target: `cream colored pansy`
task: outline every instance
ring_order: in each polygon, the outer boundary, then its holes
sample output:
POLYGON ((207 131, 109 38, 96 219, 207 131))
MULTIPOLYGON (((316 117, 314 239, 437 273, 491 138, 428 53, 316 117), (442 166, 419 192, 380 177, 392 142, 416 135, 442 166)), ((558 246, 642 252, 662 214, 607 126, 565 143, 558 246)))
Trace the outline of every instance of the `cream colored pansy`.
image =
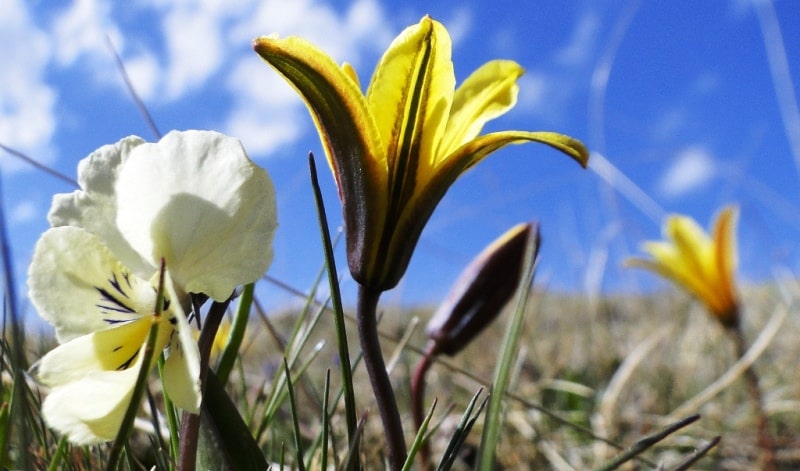
POLYGON ((158 324, 157 350, 170 349, 164 372, 164 386, 177 406, 196 413, 200 407, 199 355, 186 319, 190 292, 203 293, 218 301, 225 301, 237 286, 257 280, 267 270, 272 258, 272 241, 277 221, 273 186, 266 172, 252 163, 237 140, 211 131, 172 132, 157 143, 147 143, 136 137, 126 138, 112 146, 105 146, 82 161, 79 167, 80 191, 55 197, 49 217, 53 226, 38 240, 29 272, 30 298, 41 316, 54 326, 60 346, 47 354, 38 365, 38 378, 51 389, 42 406, 46 422, 75 443, 90 444, 115 438, 142 365, 142 351, 152 324, 158 324), (155 316, 158 281, 162 260, 166 265, 164 311, 155 316))

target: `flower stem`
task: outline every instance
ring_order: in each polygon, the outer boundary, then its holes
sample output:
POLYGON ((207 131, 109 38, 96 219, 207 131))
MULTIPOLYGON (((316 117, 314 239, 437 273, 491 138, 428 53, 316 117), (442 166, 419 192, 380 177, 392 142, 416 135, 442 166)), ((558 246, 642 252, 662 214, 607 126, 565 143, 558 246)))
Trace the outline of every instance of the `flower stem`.
MULTIPOLYGON (((756 417, 757 442, 762 454, 762 469, 767 470, 775 470, 776 468, 774 449, 774 440, 769 429, 768 417, 764 406, 764 402, 759 384, 759 377, 752 363, 744 370, 743 377, 745 381, 748 394, 755 409, 756 417)), ((739 323, 728 329, 733 339, 737 357, 742 358, 748 350, 747 345, 739 323)))
POLYGON ((389 467, 392 471, 400 471, 403 467, 407 454, 403 429, 399 411, 390 379, 387 373, 380 345, 377 327, 377 304, 382 291, 375 291, 360 285, 358 293, 357 318, 358 329, 364 362, 369 376, 386 435, 388 451, 389 467))
MULTIPOLYGON (((425 377, 432 363, 436 346, 435 342, 430 342, 423 355, 416 367, 411 379, 411 393, 412 411, 416 430, 419 430, 424 420, 424 401, 426 384, 425 377)), ((421 465, 420 469, 430 469, 430 447, 428 442, 424 441, 421 445, 418 451, 421 465)))
MULTIPOLYGON (((200 355, 200 377, 201 391, 205 392, 205 386, 211 348, 219 326, 231 299, 223 302, 214 302, 208 312, 198 342, 198 347, 200 355)), ((197 450, 201 415, 183 411, 180 439, 179 470, 184 471, 192 471, 196 469, 197 450)), ((202 402, 201 408, 206 405, 202 402)))

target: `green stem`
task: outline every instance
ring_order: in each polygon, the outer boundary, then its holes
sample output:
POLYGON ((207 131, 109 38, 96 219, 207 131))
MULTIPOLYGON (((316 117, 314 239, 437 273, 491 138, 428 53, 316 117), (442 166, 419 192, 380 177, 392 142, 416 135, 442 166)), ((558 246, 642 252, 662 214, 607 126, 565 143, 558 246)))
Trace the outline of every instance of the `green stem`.
POLYGON ((66 435, 62 435, 58 443, 56 451, 48 468, 48 471, 55 471, 60 469, 62 461, 66 453, 68 442, 66 435))
MULTIPOLYGON (((211 348, 219 326, 231 299, 223 302, 214 302, 209 310, 198 341, 198 347, 200 355, 200 373, 201 391, 205 391, 205 386, 211 348)), ((200 424, 200 414, 193 414, 184 410, 182 419, 179 462, 178 468, 182 471, 194 471, 196 467, 197 450, 200 424)), ((206 405, 202 402, 201 408, 206 405)))
POLYGON ((358 293, 357 316, 357 321, 364 362, 372 387, 380 414, 386 436, 388 450, 389 468, 393 471, 398 471, 402 470, 407 454, 401 419, 391 382, 386 369, 381 349, 377 326, 377 305, 382 291, 373 291, 360 284, 358 293))

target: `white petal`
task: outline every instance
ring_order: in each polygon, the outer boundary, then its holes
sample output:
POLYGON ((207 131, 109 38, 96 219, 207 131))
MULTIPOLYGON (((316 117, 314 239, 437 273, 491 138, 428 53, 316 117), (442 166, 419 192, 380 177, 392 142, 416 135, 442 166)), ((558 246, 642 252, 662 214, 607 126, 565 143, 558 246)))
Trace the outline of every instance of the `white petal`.
POLYGON ((119 431, 122 419, 128 407, 141 365, 142 354, 138 356, 151 324, 147 317, 106 331, 80 337, 58 347, 45 355, 38 367, 37 378, 52 389, 44 400, 42 408, 43 415, 49 426, 68 436, 73 443, 86 445, 114 439, 119 431), (131 362, 121 359, 120 353, 108 348, 116 341, 120 342, 131 362), (117 366, 129 366, 118 370, 117 366), (132 350, 135 356, 129 357, 132 350))
POLYGON ((77 336, 104 329, 118 323, 132 320, 153 312, 155 305, 155 293, 150 283, 131 273, 103 243, 98 237, 80 228, 66 226, 49 229, 41 237, 36 245, 28 276, 29 296, 38 313, 55 327, 59 342, 65 342, 77 336))
POLYGON ((114 188, 119 170, 134 148, 145 143, 140 137, 129 136, 112 145, 103 146, 81 160, 78 166, 78 179, 81 189, 68 194, 56 194, 47 218, 52 226, 71 226, 80 227, 100 237, 128 267, 141 276, 148 272, 152 272, 153 267, 129 246, 127 241, 122 237, 116 224, 116 199, 114 188))
POLYGON ((114 439, 118 433, 122 420, 130 402, 140 365, 138 363, 135 368, 122 371, 111 371, 95 372, 78 381, 54 388, 45 399, 42 406, 42 413, 49 426, 68 436, 73 443, 88 445, 114 439))
MULTIPOLYGON (((192 413, 199 413, 202 398, 200 378, 200 359, 198 347, 191 333, 191 328, 179 303, 173 303, 170 308, 176 322, 177 339, 173 338, 173 343, 170 348, 170 353, 164 365, 163 378, 163 384, 164 388, 175 405, 192 413)), ((178 298, 168 270, 165 277, 166 292, 174 299, 178 298)))
POLYGON ((164 258, 176 282, 187 292, 202 292, 219 301, 226 300, 236 286, 254 281, 263 275, 272 260, 272 239, 277 225, 274 189, 268 174, 249 159, 238 140, 210 131, 169 132, 158 144, 144 144, 135 148, 117 177, 117 223, 121 232, 135 250, 156 265, 164 258))
MULTIPOLYGON (((39 381, 52 389, 43 403, 43 416, 51 427, 67 435, 73 443, 88 444, 114 439, 119 431, 121 422, 130 402, 133 389, 142 365, 142 352, 151 328, 153 317, 148 316, 106 330, 79 337, 56 348, 43 357, 38 366, 36 375, 39 381)), ((168 319, 163 318, 157 338, 150 369, 168 342, 173 331, 168 319)))

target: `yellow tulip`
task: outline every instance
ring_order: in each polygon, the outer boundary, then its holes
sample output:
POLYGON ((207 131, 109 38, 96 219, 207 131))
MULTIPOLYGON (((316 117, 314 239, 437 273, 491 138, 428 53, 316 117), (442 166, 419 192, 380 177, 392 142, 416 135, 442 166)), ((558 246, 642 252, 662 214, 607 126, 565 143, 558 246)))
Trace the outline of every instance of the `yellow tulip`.
POLYGON ((734 206, 728 206, 721 211, 716 221, 712 234, 708 234, 692 219, 686 216, 672 215, 667 218, 663 232, 668 241, 648 242, 643 245, 643 250, 651 255, 652 259, 630 259, 625 263, 629 266, 645 268, 670 280, 690 293, 705 304, 710 313, 727 328, 737 328, 739 320, 739 304, 735 287, 735 274, 737 263, 737 254, 735 240, 735 226, 737 210, 734 206))
POLYGON ((420 22, 405 29, 392 43, 380 61, 365 94, 352 67, 347 64, 340 67, 332 58, 310 43, 298 37, 263 36, 254 40, 254 49, 263 59, 293 85, 306 102, 318 130, 337 185, 343 206, 349 267, 355 280, 371 290, 382 291, 394 287, 403 276, 421 232, 438 203, 459 176, 493 152, 507 145, 532 141, 543 143, 562 151, 586 167, 589 155, 582 143, 568 136, 551 132, 505 131, 479 135, 485 123, 505 113, 515 105, 518 91, 517 80, 523 73, 522 67, 510 60, 493 60, 481 66, 456 89, 449 34, 443 25, 426 16, 420 22))

